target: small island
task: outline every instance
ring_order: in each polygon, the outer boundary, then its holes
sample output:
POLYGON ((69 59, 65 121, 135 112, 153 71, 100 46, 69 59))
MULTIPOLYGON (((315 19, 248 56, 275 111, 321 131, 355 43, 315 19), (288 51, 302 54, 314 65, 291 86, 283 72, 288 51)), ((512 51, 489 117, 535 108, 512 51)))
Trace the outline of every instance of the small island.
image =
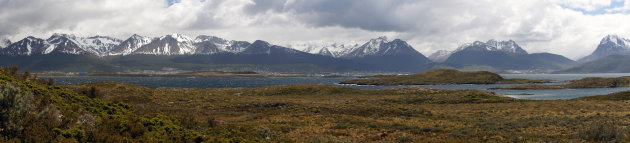
POLYGON ((497 74, 491 72, 485 71, 466 72, 450 69, 441 69, 410 75, 382 76, 377 78, 369 79, 371 78, 349 80, 347 81, 341 82, 341 84, 373 85, 425 85, 448 84, 505 84, 528 83, 547 83, 551 81, 545 80, 539 80, 517 79, 506 79, 497 74))
POLYGON ((521 90, 525 90, 548 89, 568 89, 591 88, 607 88, 626 87, 630 87, 630 77, 626 76, 622 77, 613 78, 591 77, 585 78, 578 80, 571 80, 568 84, 558 85, 544 85, 538 84, 516 85, 510 86, 491 88, 492 89, 498 89, 521 90))

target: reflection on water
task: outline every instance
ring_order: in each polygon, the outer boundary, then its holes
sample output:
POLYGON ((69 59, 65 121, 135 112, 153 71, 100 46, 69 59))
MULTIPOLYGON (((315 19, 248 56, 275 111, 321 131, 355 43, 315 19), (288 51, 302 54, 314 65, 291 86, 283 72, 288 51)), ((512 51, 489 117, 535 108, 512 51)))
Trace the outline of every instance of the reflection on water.
MULTIPOLYGON (((193 78, 181 77, 112 77, 103 76, 99 77, 53 77, 58 84, 75 84, 102 81, 111 81, 135 84, 152 88, 167 87, 198 88, 227 88, 244 87, 249 88, 274 85, 299 84, 319 84, 340 86, 361 89, 379 89, 403 87, 406 86, 369 86, 357 85, 337 84, 343 81, 356 78, 350 77, 327 78, 311 77, 273 77, 269 78, 261 77, 197 77, 193 78)), ((610 88, 578 89, 548 90, 487 90, 491 92, 516 98, 540 100, 563 99, 568 99, 585 96, 601 95, 616 92, 630 90, 630 86, 621 88, 610 88)), ((543 79, 558 81, 572 80, 579 79, 586 77, 613 77, 630 76, 630 73, 611 73, 607 74, 502 74, 503 77, 508 78, 543 79)), ((450 85, 422 85, 427 88, 450 89, 475 89, 486 90, 490 88, 501 86, 509 86, 515 84, 452 84, 450 85)), ((551 84, 563 84, 563 82, 558 83, 548 83, 551 84)))

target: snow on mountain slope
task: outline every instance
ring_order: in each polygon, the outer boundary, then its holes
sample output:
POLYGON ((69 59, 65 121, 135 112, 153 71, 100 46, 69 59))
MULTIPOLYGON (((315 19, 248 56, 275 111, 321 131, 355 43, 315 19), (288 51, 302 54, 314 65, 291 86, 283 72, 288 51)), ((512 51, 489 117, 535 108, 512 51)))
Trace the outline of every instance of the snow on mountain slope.
POLYGON ((51 46, 46 47, 43 54, 49 54, 55 52, 55 53, 74 54, 85 54, 89 52, 76 40, 78 38, 74 35, 68 34, 55 34, 46 40, 50 45, 51 46))
POLYGON ((438 62, 442 62, 446 60, 446 59, 453 53, 446 50, 439 50, 429 56, 427 57, 433 61, 438 62))
POLYGON ((107 54, 108 52, 112 50, 122 42, 122 40, 110 37, 104 36, 100 36, 96 35, 98 36, 88 37, 87 38, 81 37, 77 39, 76 39, 83 48, 87 51, 94 54, 99 56, 103 56, 107 54))
POLYGON ((490 40, 486 42, 476 41, 472 43, 465 44, 461 46, 456 50, 451 53, 453 53, 464 50, 468 50, 487 51, 499 51, 511 54, 523 55, 528 54, 528 53, 519 46, 516 42, 512 40, 506 41, 501 41, 499 42, 493 39, 490 40))
POLYGON ((147 44, 142 46, 133 52, 133 54, 141 54, 162 55, 183 55, 194 54, 196 47, 192 44, 194 44, 192 39, 188 37, 181 34, 173 34, 159 37, 154 39, 154 40, 147 44))
POLYGON ((152 40, 152 38, 142 36, 135 34, 134 34, 126 40, 122 42, 118 45, 116 46, 104 55, 127 55, 132 53, 138 49, 139 48, 145 45, 150 43, 152 40))
POLYGON ((387 38, 388 37, 383 36, 375 39, 372 39, 368 42, 364 44, 359 47, 353 49, 352 51, 345 55, 341 56, 342 57, 350 58, 353 57, 362 57, 371 55, 375 55, 381 51, 385 44, 389 42, 387 38))
POLYGON ((344 56, 348 54, 354 50, 355 49, 359 47, 359 45, 357 44, 352 45, 350 44, 346 45, 340 44, 332 44, 322 48, 318 53, 318 54, 322 55, 326 55, 331 56, 336 58, 344 56))
POLYGON ((243 41, 225 40, 225 39, 214 36, 199 35, 201 36, 197 36, 197 37, 194 41, 198 47, 198 51, 200 51, 196 54, 212 54, 221 52, 238 53, 239 53, 245 50, 250 45, 252 45, 248 42, 243 41))
POLYGON ((629 54, 630 52, 630 39, 628 39, 622 38, 617 35, 612 35, 612 34, 604 37, 600 42, 595 51, 590 55, 583 58, 578 61, 583 62, 593 61, 610 55, 629 54))
POLYGON ((50 46, 46 40, 37 38, 30 36, 29 36, 8 46, 8 47, 1 49, 0 50, 0 54, 5 55, 17 56, 24 55, 43 54, 44 52, 44 48, 50 46))

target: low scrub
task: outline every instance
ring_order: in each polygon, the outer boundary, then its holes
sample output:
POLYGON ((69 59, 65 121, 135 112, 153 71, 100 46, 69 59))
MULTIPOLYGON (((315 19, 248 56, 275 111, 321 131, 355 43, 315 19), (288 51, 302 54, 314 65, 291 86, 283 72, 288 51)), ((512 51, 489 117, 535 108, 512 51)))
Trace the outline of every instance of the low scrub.
POLYGON ((341 82, 344 84, 372 85, 421 85, 444 84, 487 84, 510 83, 543 83, 549 81, 541 80, 513 79, 505 79, 497 74, 485 71, 468 72, 464 72, 450 69, 443 69, 410 75, 386 76, 379 76, 379 78, 373 79, 358 79, 341 82))

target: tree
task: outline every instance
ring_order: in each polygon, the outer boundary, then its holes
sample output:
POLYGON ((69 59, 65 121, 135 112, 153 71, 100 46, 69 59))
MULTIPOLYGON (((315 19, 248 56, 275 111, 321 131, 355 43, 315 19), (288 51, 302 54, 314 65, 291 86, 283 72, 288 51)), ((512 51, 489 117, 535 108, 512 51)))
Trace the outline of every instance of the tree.
POLYGON ((48 85, 55 85, 55 82, 53 78, 49 78, 48 81, 48 85))

